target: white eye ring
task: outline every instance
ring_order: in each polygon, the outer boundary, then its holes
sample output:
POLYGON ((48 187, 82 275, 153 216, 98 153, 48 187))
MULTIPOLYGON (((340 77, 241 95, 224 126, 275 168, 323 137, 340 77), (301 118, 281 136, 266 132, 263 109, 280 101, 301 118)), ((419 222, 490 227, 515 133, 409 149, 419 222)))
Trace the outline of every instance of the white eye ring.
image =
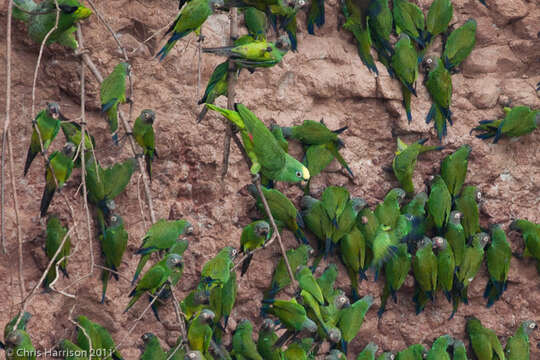
POLYGON ((297 171, 296 174, 297 177, 302 178, 302 173, 299 171, 297 171))

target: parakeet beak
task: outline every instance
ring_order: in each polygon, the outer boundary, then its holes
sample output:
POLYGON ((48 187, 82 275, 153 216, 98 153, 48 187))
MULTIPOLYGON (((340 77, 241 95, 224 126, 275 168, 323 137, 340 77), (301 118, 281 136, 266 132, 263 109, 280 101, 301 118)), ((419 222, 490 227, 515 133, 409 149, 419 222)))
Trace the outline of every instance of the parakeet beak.
POLYGON ((302 179, 301 184, 302 186, 306 186, 310 178, 310 174, 308 169, 306 168, 308 167, 303 167, 302 170, 302 179))

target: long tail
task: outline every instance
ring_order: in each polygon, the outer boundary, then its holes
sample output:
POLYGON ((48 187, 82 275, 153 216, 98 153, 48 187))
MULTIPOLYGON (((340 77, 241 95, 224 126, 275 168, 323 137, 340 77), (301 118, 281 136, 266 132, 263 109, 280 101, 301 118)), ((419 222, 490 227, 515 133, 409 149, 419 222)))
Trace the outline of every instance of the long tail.
MULTIPOLYGON (((189 32, 185 32, 177 33, 175 32, 170 38, 160 51, 156 54, 156 57, 159 57, 159 61, 162 61, 167 55, 174 46, 177 41, 188 34, 189 34, 189 32)), ((204 48, 203 51, 204 53, 204 48)))
POLYGON ((33 152, 30 145, 28 150, 24 170, 24 176, 26 176, 29 169, 33 161, 37 154, 37 152, 33 152))
POLYGON ((410 124, 412 120, 411 105, 411 97, 412 91, 411 93, 411 88, 401 83, 403 100, 403 105, 406 111, 408 122, 410 124))
POLYGON ((103 270, 102 273, 102 294, 101 303, 104 303, 105 300, 108 283, 109 280, 111 276, 110 272, 107 270, 103 270))
POLYGON ((149 254, 145 255, 142 255, 141 259, 140 259, 135 272, 131 285, 134 285, 138 278, 141 272, 144 267, 150 256, 149 254))
POLYGON ((153 156, 149 155, 151 154, 146 153, 145 156, 146 170, 150 180, 150 183, 152 180, 152 164, 153 156))
POLYGON ((252 260, 253 254, 251 253, 249 253, 246 258, 242 263, 241 270, 241 276, 245 276, 244 275, 247 271, 252 260))
POLYGON ((199 123, 203 120, 206 115, 208 108, 205 106, 204 105, 201 111, 197 117, 197 118, 196 122, 199 123))
POLYGON ((389 286, 385 283, 382 294, 381 295, 381 304, 377 313, 379 319, 381 318, 386 309, 386 305, 389 295, 390 295, 389 286))
POLYGON ((220 56, 228 57, 232 55, 231 49, 235 48, 233 47, 235 46, 225 46, 225 47, 205 48, 201 49, 203 53, 211 53, 220 56))
POLYGON ((54 186, 51 189, 46 183, 41 201, 40 209, 40 213, 41 217, 45 217, 47 213, 48 208, 56 190, 56 186, 52 185, 54 186))

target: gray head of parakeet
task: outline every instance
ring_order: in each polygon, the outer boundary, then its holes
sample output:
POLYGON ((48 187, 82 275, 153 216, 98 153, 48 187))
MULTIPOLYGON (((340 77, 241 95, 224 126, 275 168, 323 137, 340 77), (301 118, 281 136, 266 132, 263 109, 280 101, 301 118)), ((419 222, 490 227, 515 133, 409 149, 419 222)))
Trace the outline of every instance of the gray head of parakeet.
POLYGON ((210 5, 213 11, 216 11, 223 8, 225 4, 224 5, 224 0, 211 0, 210 3, 210 5))
POLYGON ((76 145, 70 142, 66 142, 62 150, 63 154, 69 157, 70 157, 75 153, 76 149, 76 145))
POLYGON ((152 333, 146 333, 141 336, 142 341, 146 344, 149 341, 154 337, 156 336, 152 333))
POLYGON ((344 294, 340 294, 335 298, 334 302, 337 309, 340 309, 347 306, 350 306, 350 301, 348 297, 344 294))
POLYGON ((434 247, 435 247, 441 251, 445 250, 447 247, 448 243, 446 239, 442 237, 438 236, 437 237, 433 237, 432 240, 434 247))
POLYGON ((119 215, 115 214, 113 214, 112 216, 111 214, 110 220, 111 226, 117 226, 121 224, 122 224, 123 220, 122 219, 119 215))
POLYGON ((183 265, 182 260, 182 256, 181 256, 177 254, 168 254, 166 260, 166 266, 171 269, 184 266, 183 265))
POLYGON ((265 221, 261 221, 263 222, 258 222, 255 226, 255 232, 258 236, 265 237, 269 234, 270 230, 270 225, 265 221))
POLYGON ((274 326, 274 321, 272 319, 268 318, 266 319, 265 319, 261 325, 261 329, 265 330, 269 330, 273 328, 274 326))
POLYGON ((425 247, 426 246, 431 246, 433 245, 432 240, 427 237, 424 237, 423 239, 418 242, 417 246, 417 250, 418 250, 425 247))
POLYGON ((367 202, 363 199, 358 197, 354 197, 352 198, 351 199, 352 205, 355 212, 359 212, 367 206, 367 202))
POLYGON ((112 210, 116 209, 116 205, 114 201, 115 200, 110 199, 108 200, 106 200, 105 205, 108 209, 112 211, 112 210))
POLYGON ((478 240, 483 249, 485 246, 489 243, 490 237, 487 233, 483 232, 476 234, 473 236, 479 239, 478 240))
POLYGON ((148 124, 153 124, 155 119, 155 113, 153 110, 149 109, 143 109, 141 113, 141 117, 144 122, 148 124))
POLYGON ((452 211, 450 215, 450 222, 452 222, 454 224, 458 224, 460 223, 462 218, 463 218, 463 214, 461 212, 457 211, 452 211))
POLYGON ((58 103, 54 102, 47 102, 47 111, 49 116, 55 119, 58 119, 60 116, 60 107, 58 103))
POLYGON ((12 331, 6 338, 5 340, 6 344, 7 345, 11 347, 15 347, 20 346, 23 340, 23 337, 19 329, 15 331, 12 331))
POLYGON ((285 35, 282 35, 276 40, 275 45, 278 49, 285 51, 287 51, 291 49, 291 45, 292 46, 289 38, 288 35, 284 34, 285 35))
POLYGON ((204 322, 209 323, 213 321, 215 317, 215 313, 212 311, 208 309, 203 309, 200 314, 199 316, 204 322))
POLYGON ((304 320, 303 328, 307 330, 308 332, 313 333, 317 332, 318 327, 316 323, 315 322, 308 318, 306 318, 305 322, 304 320))
POLYGON ((396 199, 400 204, 402 203, 406 196, 406 191, 400 188, 395 188, 391 190, 390 189, 389 195, 390 195, 396 199))
POLYGON ((537 328, 538 326, 535 321, 529 320, 527 321, 526 321, 521 325, 523 326, 526 333, 529 334, 537 328))
POLYGON ((191 351, 187 353, 184 358, 186 360, 200 360, 204 359, 202 353, 199 351, 191 351))
POLYGON ((328 331, 328 338, 333 344, 338 343, 341 339, 341 331, 337 328, 333 327, 335 328, 330 328, 328 331))
POLYGON ((433 70, 436 66, 437 66, 439 57, 433 54, 431 55, 425 56, 422 61, 422 65, 424 69, 426 74, 433 70))

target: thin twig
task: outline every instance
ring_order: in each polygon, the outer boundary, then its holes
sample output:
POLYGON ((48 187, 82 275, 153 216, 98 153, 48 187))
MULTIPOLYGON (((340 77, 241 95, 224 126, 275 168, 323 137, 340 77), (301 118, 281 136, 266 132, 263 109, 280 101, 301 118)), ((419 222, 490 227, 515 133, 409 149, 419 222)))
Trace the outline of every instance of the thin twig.
POLYGON ((186 327, 185 325, 186 317, 184 313, 180 310, 179 303, 174 291, 176 289, 172 288, 171 287, 171 292, 173 299, 173 304, 177 318, 179 323, 181 336, 182 336, 182 341, 181 343, 185 344, 185 347, 186 351, 190 351, 187 335, 186 327))
POLYGON ((175 19, 173 19, 170 23, 163 27, 152 33, 153 34, 143 41, 142 41, 140 45, 129 53, 129 55, 133 55, 134 54, 146 43, 160 33, 165 30, 169 28, 175 21, 175 19))
POLYGON ((6 254, 5 237, 5 191, 4 193, 5 185, 5 157, 4 159, 6 145, 7 129, 9 128, 10 120, 11 94, 11 40, 12 18, 12 12, 13 0, 8 0, 7 27, 6 35, 7 37, 6 54, 6 97, 5 120, 3 129, 2 140, 1 169, 1 216, 1 244, 3 253, 6 254))
MULTIPOLYGON (((228 88, 227 92, 228 96, 228 100, 227 105, 230 110, 234 109, 235 99, 236 73, 236 67, 233 61, 229 61, 228 78, 228 88)), ((232 133, 232 124, 227 122, 226 132, 224 140, 224 149, 223 153, 221 177, 223 179, 227 173, 230 153, 230 145, 232 133)), ((232 8, 230 11, 230 38, 229 40, 231 46, 234 42, 238 35, 238 23, 237 8, 232 8)))
MULTIPOLYGON (((81 173, 83 192, 83 205, 86 216, 90 255, 91 264, 89 273, 92 274, 94 269, 95 261, 94 256, 90 215, 87 198, 86 172, 85 149, 86 122, 85 111, 85 66, 83 61, 81 60, 80 80, 81 90, 81 144, 81 173)), ((84 51, 84 40, 81 25, 77 22, 77 37, 80 48, 84 51)), ((95 174, 99 174, 98 170, 95 174)))
POLYGON ((272 244, 277 238, 277 236, 275 232, 274 232, 270 240, 267 241, 264 245, 264 247, 260 247, 253 250, 249 252, 240 258, 238 260, 231 270, 232 271, 237 269, 243 263, 245 259, 259 251, 264 249, 272 244))

